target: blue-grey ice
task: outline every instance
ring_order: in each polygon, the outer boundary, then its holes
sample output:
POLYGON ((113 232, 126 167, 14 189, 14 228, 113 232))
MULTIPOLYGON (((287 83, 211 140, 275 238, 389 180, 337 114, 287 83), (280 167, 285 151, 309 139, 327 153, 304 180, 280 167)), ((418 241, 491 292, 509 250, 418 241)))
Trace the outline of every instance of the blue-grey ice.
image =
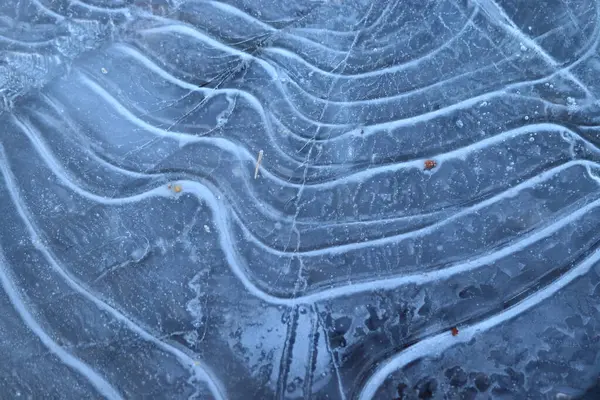
POLYGON ((0 398, 52 399, 361 400, 598 399, 600 366, 600 0, 2 0, 0 8, 0 398))

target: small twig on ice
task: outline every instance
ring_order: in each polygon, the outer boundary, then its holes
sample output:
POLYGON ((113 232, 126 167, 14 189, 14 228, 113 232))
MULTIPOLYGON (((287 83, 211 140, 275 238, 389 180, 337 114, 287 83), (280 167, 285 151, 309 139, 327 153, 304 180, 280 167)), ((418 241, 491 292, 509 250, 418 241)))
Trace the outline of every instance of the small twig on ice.
POLYGON ((255 170, 254 179, 257 179, 259 171, 260 166, 262 161, 263 155, 263 150, 260 150, 258 154, 255 170))

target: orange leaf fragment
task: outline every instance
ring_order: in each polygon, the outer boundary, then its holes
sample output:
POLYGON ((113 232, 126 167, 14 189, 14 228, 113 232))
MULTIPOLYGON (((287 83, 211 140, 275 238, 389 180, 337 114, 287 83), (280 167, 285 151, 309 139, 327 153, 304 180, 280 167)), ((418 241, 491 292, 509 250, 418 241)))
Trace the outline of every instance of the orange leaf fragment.
POLYGON ((425 170, 430 170, 436 167, 437 166, 437 162, 434 160, 427 160, 424 162, 424 166, 425 170))

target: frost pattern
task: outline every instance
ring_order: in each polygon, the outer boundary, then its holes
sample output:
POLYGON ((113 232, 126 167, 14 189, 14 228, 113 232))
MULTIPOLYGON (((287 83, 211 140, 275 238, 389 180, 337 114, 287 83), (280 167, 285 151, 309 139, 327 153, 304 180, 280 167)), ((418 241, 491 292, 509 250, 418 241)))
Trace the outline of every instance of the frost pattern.
POLYGON ((554 399, 578 397, 598 382, 600 347, 600 244, 599 55, 600 4, 595 0, 530 2, 514 0, 344 0, 338 1, 6 0, 0 6, 0 213, 1 351, 0 392, 11 398, 298 399, 470 399, 505 398, 554 399))

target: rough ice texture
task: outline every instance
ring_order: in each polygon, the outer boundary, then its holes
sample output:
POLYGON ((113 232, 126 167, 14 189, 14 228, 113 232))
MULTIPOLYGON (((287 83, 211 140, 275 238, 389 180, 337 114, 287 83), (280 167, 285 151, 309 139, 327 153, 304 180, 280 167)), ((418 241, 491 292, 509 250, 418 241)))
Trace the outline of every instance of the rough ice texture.
POLYGON ((595 385, 600 369, 600 82, 600 3, 595 0, 296 0, 175 1, 171 0, 5 0, 0 3, 0 355, 0 392, 5 398, 212 399, 561 399, 579 397, 595 385), (437 164, 432 170, 423 168, 429 158, 437 164))

